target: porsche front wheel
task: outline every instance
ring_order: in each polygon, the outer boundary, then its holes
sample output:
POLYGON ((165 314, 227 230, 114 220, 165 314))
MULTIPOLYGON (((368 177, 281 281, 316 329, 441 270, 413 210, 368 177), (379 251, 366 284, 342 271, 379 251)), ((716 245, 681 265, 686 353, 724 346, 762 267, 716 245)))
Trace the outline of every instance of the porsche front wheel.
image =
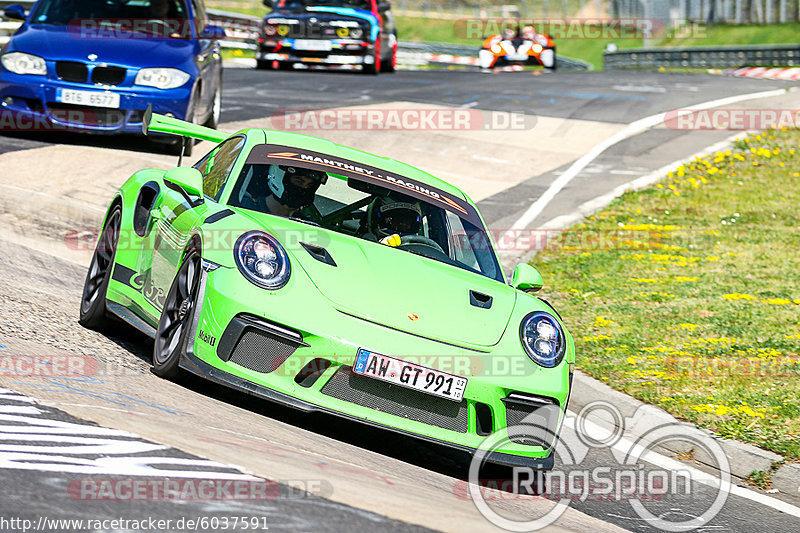
POLYGON ((109 215, 99 239, 86 276, 80 307, 79 323, 83 326, 92 329, 99 329, 107 323, 108 319, 106 315, 106 297, 107 289, 110 279, 119 238, 122 211, 120 206, 116 206, 109 215))
POLYGON ((156 333, 154 346, 153 361, 154 373, 165 378, 175 378, 178 374, 181 354, 185 351, 188 338, 190 334, 192 320, 197 303, 201 268, 201 256, 198 250, 193 248, 187 254, 174 279, 166 298, 156 333))

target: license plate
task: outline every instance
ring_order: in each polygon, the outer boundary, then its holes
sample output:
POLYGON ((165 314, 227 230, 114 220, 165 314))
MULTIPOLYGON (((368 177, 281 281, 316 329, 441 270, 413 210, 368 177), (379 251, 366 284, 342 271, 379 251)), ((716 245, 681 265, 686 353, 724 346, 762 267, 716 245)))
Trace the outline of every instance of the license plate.
POLYGON ((359 349, 353 368, 354 373, 374 378, 436 396, 459 402, 461 401, 468 380, 463 377, 453 375, 392 357, 379 354, 363 349, 359 349))
POLYGON ((293 48, 297 50, 316 51, 328 51, 332 50, 332 44, 330 40, 308 39, 296 39, 294 42, 293 48))
POLYGON ((64 103, 95 107, 116 108, 120 108, 120 97, 119 93, 90 91, 85 91, 66 89, 57 89, 56 94, 56 101, 64 103))

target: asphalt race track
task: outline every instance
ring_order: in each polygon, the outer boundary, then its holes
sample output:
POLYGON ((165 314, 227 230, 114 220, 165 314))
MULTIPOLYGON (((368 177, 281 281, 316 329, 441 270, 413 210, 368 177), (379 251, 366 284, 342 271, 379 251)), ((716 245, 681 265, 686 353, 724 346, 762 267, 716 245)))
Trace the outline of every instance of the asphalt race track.
MULTIPOLYGON (((192 378, 173 384, 149 373, 152 342, 124 326, 106 336, 78 326, 77 309, 90 249, 64 237, 97 226, 109 197, 133 170, 149 166, 169 168, 175 161, 141 138, 23 133, 0 136, 0 357, 69 358, 90 361, 93 369, 80 379, 0 373, 0 483, 15 489, 0 498, 0 515, 38 522, 39 518, 106 519, 256 518, 258 528, 282 531, 500 531, 481 515, 465 495, 468 459, 397 435, 324 416, 299 413, 192 378), (195 480, 223 477, 266 484, 272 497, 245 501, 92 500, 75 489, 88 480, 158 480, 166 477, 195 480), (68 452, 68 445, 88 447, 68 452)), ((503 232, 518 223, 531 205, 582 156, 606 138, 647 117, 720 99, 742 97, 728 108, 798 109, 797 83, 693 74, 639 73, 482 73, 470 71, 405 71, 371 78, 350 72, 281 72, 229 69, 225 71, 221 130, 276 125, 285 112, 328 109, 469 109, 488 117, 523 116, 525 128, 429 129, 397 132, 347 128, 307 131, 339 142, 407 161, 457 184, 474 198, 492 231, 503 232), (744 96, 770 91, 770 95, 747 100, 744 96)), ((559 220, 619 186, 729 139, 736 131, 674 130, 661 124, 628 137, 592 159, 525 227, 556 227, 559 220)), ((720 512, 694 531, 713 532, 800 531, 798 500, 781 502, 750 489, 729 495, 720 512)), ((549 531, 661 531, 636 513, 628 499, 606 500, 576 498, 549 531)), ((700 517, 718 495, 716 489, 694 479, 684 492, 645 503, 650 512, 665 520, 680 521, 700 517)), ((583 469, 623 470, 614 449, 581 447, 574 429, 567 423, 562 438, 583 469)), ((517 495, 496 498, 490 506, 515 520, 539 516, 554 506, 548 498, 517 495)), ((527 249, 504 249, 509 260, 524 255, 527 249)), ((657 460, 641 462, 644 472, 658 469, 657 460)), ((211 145, 198 145, 193 162, 211 145)))

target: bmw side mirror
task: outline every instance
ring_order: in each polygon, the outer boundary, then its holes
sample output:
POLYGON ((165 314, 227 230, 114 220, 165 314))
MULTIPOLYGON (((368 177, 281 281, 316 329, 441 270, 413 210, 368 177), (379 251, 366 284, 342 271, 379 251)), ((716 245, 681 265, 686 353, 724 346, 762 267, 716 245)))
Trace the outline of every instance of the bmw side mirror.
POLYGON ((26 16, 24 7, 18 4, 14 4, 6 7, 4 11, 4 17, 8 19, 15 20, 26 20, 26 16))
POLYGON ((513 287, 524 292, 536 292, 542 288, 543 284, 543 279, 540 273, 533 267, 525 262, 516 266, 513 273, 511 284, 513 287))
POLYGON ((202 39, 218 40, 225 39, 226 35, 224 28, 218 26, 208 25, 200 32, 199 37, 202 39))
POLYGON ((264 6, 270 9, 274 8, 273 7, 273 1, 271 0, 263 0, 262 2, 264 6))
POLYGON ((198 196, 203 199, 203 183, 200 171, 192 167, 176 167, 166 172, 164 179, 169 182, 181 188, 190 196, 198 196))
POLYGON ((379 12, 383 12, 387 11, 391 9, 391 5, 390 2, 382 2, 378 3, 377 8, 379 12))

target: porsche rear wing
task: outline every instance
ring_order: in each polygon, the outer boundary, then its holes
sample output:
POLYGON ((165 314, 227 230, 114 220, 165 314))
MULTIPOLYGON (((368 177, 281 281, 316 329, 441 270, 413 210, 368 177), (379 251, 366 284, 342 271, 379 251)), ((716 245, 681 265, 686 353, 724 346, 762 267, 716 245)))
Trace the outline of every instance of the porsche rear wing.
POLYGON ((167 116, 158 114, 152 112, 152 105, 149 105, 143 116, 142 130, 143 134, 147 135, 151 132, 165 133, 170 134, 215 142, 218 143, 228 138, 230 134, 167 116))

